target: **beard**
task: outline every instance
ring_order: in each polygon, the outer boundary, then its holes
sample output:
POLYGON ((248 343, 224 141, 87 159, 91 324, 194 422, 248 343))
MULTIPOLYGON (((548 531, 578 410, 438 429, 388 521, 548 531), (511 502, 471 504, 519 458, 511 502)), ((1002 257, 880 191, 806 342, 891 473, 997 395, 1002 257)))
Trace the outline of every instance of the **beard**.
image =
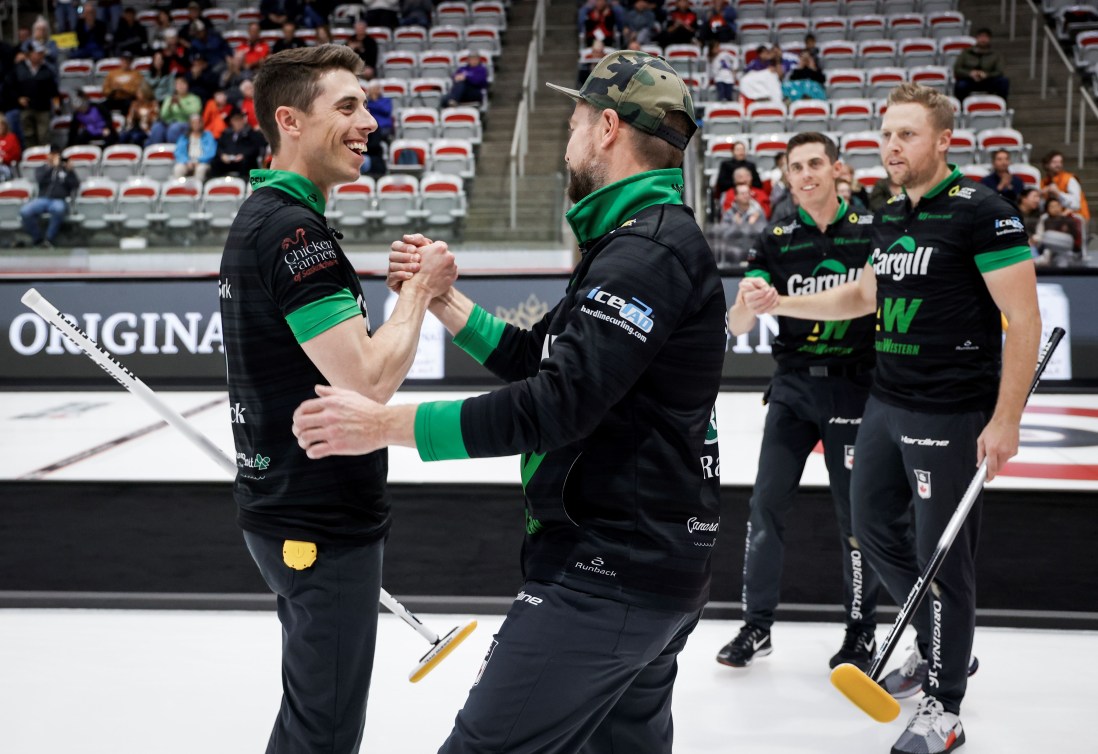
POLYGON ((572 203, 577 203, 599 189, 606 185, 606 169, 603 165, 587 163, 574 169, 569 166, 568 171, 569 178, 568 189, 568 196, 572 203))

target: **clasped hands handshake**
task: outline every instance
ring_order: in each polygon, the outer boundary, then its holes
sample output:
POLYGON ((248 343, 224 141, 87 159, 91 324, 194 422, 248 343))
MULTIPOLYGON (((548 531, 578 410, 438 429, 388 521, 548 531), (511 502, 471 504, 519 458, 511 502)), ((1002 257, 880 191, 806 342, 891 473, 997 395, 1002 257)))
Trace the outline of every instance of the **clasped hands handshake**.
POLYGON ((760 278, 752 277, 745 277, 740 281, 738 296, 749 310, 756 316, 770 312, 779 305, 779 295, 776 288, 760 278))
MULTIPOLYGON (((386 420, 392 416, 384 411, 387 407, 354 391, 323 385, 316 385, 317 398, 305 401, 296 410, 293 417, 293 433, 308 456, 314 459, 335 455, 349 455, 364 454, 388 445, 394 433, 386 420)), ((398 294, 407 286, 418 286, 432 299, 447 293, 457 278, 456 261, 444 241, 432 241, 420 234, 412 234, 392 243, 386 285, 398 294)))

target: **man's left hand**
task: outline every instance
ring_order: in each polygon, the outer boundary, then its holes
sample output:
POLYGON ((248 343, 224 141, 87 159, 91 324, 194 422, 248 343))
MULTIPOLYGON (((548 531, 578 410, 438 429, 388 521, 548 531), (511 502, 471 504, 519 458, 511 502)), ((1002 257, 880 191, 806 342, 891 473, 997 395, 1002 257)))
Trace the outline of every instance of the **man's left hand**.
POLYGON ((1019 436, 1020 432, 1018 424, 997 419, 993 417, 977 439, 977 463, 979 464, 986 458, 988 466, 987 482, 994 479, 1010 459, 1017 454, 1019 446, 1019 436))
POLYGON ((323 385, 316 385, 316 392, 319 397, 305 401, 295 411, 293 417, 293 433, 309 458, 317 459, 335 455, 355 455, 369 453, 384 447, 380 417, 384 406, 354 391, 323 385))

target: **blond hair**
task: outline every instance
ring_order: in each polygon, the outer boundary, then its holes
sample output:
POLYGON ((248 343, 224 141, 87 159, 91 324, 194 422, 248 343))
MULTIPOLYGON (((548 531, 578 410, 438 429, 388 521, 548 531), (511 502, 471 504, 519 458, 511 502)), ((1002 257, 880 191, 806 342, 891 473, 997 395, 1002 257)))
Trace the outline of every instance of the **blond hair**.
POLYGON ((930 122, 939 131, 954 129, 955 115, 953 105, 947 96, 942 94, 936 90, 911 82, 907 82, 896 87, 890 92, 887 102, 888 107, 905 104, 916 104, 922 106, 927 111, 930 122))

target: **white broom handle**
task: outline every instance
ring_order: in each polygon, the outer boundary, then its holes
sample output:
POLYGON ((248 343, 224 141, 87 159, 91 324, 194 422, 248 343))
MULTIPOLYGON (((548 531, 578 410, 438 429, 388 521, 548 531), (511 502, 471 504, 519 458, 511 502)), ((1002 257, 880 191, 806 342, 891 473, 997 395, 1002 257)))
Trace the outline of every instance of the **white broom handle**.
MULTIPOLYGON (((234 477, 237 472, 237 465, 226 453, 190 422, 160 399, 147 385, 100 347, 85 333, 62 316, 54 306, 32 287, 21 298, 22 303, 34 311, 64 334, 117 382, 151 408, 165 421, 206 453, 208 457, 234 477)), ((406 622, 430 643, 437 643, 439 635, 426 626, 385 590, 381 589, 379 599, 382 605, 406 622)))

